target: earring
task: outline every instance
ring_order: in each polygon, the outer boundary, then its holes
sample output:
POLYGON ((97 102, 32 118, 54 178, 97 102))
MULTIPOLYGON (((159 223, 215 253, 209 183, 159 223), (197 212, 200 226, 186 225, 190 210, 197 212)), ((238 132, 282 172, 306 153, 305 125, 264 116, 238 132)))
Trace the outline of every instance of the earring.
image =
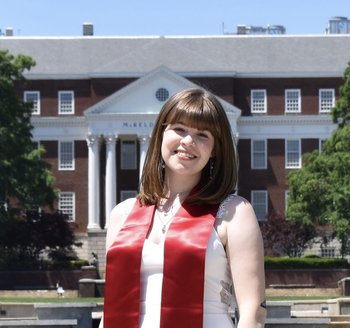
POLYGON ((162 162, 161 166, 163 170, 165 168, 165 164, 163 159, 162 161, 162 162))
POLYGON ((209 166, 210 166, 209 171, 209 177, 211 180, 213 176, 214 166, 214 162, 213 158, 210 158, 210 161, 209 166))

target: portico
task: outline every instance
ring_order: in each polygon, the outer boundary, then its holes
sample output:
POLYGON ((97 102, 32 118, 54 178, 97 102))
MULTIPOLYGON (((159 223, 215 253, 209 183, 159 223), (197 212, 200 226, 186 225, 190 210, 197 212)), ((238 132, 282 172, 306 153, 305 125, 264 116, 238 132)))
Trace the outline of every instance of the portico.
MULTIPOLYGON (((118 199, 123 200, 121 196, 118 197, 117 192, 120 192, 118 177, 118 159, 123 155, 117 152, 116 143, 127 139, 136 142, 138 152, 137 156, 138 160, 137 164, 138 180, 141 176, 144 163, 149 144, 152 131, 156 117, 164 103, 171 95, 182 89, 196 86, 195 84, 164 67, 159 67, 145 76, 100 102, 85 111, 87 126, 88 166, 88 221, 87 228, 90 232, 108 228, 108 215, 116 204, 118 199), (100 152, 102 143, 106 152, 100 152), (101 192, 105 195, 104 199, 100 197, 101 192), (100 185, 104 185, 104 190, 100 190, 100 185), (105 167, 100 167, 100 163, 104 163, 105 167), (105 217, 100 217, 102 212, 105 217), (106 174, 101 174, 102 170, 106 174), (105 204, 100 204, 101 200, 105 204)), ((240 111, 229 103, 220 99, 227 113, 232 128, 233 134, 237 134, 237 120, 240 115, 240 111)))

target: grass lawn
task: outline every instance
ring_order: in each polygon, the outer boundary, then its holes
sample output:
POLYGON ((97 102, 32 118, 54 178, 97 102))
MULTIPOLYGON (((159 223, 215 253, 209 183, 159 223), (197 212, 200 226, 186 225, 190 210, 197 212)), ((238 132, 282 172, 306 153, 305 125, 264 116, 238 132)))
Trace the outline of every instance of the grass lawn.
POLYGON ((103 298, 92 298, 70 297, 59 297, 55 298, 51 297, 32 297, 28 296, 24 297, 18 296, 11 296, 7 297, 3 296, 5 297, 0 297, 0 303, 103 303, 103 298))

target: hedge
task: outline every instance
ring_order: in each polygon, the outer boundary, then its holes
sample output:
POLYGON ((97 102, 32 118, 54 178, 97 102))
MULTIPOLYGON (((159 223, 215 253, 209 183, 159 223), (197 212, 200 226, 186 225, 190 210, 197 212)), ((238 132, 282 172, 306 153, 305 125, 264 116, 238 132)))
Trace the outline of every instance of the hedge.
POLYGON ((338 268, 336 269, 343 268, 350 268, 349 262, 345 259, 335 258, 331 258, 309 257, 304 257, 297 258, 283 257, 265 257, 265 269, 325 269, 338 268))

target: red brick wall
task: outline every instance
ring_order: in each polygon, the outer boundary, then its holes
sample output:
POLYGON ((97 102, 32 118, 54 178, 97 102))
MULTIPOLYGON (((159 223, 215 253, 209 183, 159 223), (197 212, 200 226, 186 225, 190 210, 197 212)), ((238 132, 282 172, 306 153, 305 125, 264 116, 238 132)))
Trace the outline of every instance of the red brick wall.
POLYGON ((41 141, 41 145, 45 146, 46 152, 43 158, 51 164, 53 173, 56 179, 55 186, 61 191, 75 192, 76 202, 76 213, 75 211, 76 218, 75 225, 76 232, 85 232, 88 221, 88 153, 86 141, 75 141, 75 170, 71 171, 58 171, 58 141, 41 141))
MULTIPOLYGON (((271 139, 267 140, 268 160, 266 170, 251 170, 251 139, 240 139, 238 145, 238 149, 240 162, 239 177, 239 194, 250 200, 250 194, 251 190, 267 190, 269 197, 269 211, 276 211, 284 213, 285 205, 285 193, 288 189, 287 176, 290 170, 285 169, 285 139, 271 139)), ((318 139, 302 139, 302 153, 310 152, 318 148, 318 139)))
POLYGON ((288 269, 283 270, 271 269, 265 271, 266 285, 267 288, 271 285, 280 285, 281 288, 284 285, 312 285, 316 288, 338 288, 338 281, 344 278, 349 277, 350 270, 346 269, 316 269, 312 270, 302 269, 288 269))
POLYGON ((75 105, 75 116, 83 116, 84 111, 95 104, 131 83, 134 79, 87 79, 85 80, 34 80, 28 81, 23 85, 18 85, 18 93, 21 99, 23 99, 23 92, 29 90, 40 91, 41 111, 41 116, 58 116, 58 91, 74 91, 75 105))
POLYGON ((318 106, 319 89, 324 88, 334 88, 337 96, 338 96, 338 89, 343 80, 335 78, 303 79, 294 79, 272 78, 270 79, 236 79, 235 84, 234 97, 235 101, 234 105, 238 107, 242 110, 242 116, 250 116, 250 93, 252 89, 266 89, 267 95, 267 103, 268 115, 284 115, 285 89, 301 89, 302 105, 301 103, 302 114, 309 115, 318 115, 318 106))
POLYGON ((219 97, 232 104, 234 103, 234 85, 235 81, 234 78, 192 78, 188 79, 190 80, 194 83, 212 92, 219 97))

